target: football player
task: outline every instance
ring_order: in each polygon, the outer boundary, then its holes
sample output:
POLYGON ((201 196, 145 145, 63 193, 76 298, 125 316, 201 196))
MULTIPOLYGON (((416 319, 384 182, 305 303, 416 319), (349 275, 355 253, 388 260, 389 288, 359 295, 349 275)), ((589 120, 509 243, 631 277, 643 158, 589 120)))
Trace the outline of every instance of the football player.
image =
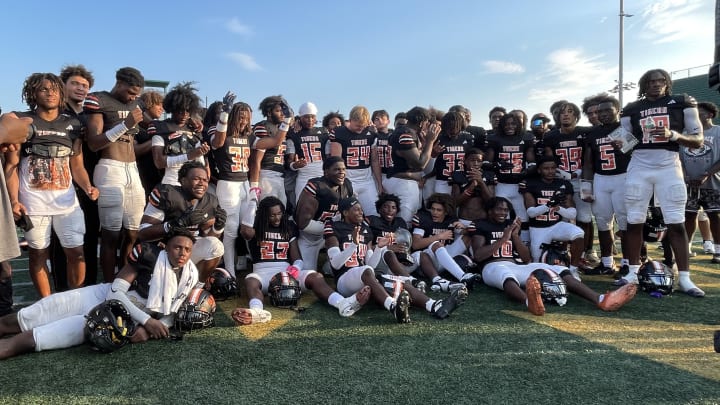
POLYGON ((518 117, 522 111, 516 114, 512 112, 501 117, 496 131, 488 140, 486 160, 491 163, 512 165, 512 167, 499 169, 496 173, 497 181, 495 188, 495 195, 504 197, 511 201, 515 212, 521 220, 522 226, 521 236, 525 242, 529 244, 528 219, 523 198, 518 189, 518 185, 525 177, 526 171, 535 166, 534 136, 523 129, 522 122, 518 117))
POLYGON ((471 125, 472 115, 471 110, 461 105, 455 105, 449 108, 448 112, 458 112, 462 114, 464 118, 464 123, 463 130, 470 133, 472 136, 474 146, 484 151, 486 146, 486 137, 487 137, 485 129, 482 127, 471 125))
MULTIPOLYGON (((609 135, 617 131, 621 131, 619 120, 619 102, 616 98, 609 96, 602 96, 594 99, 597 103, 597 112, 600 125, 594 127, 587 136, 585 149, 584 166, 582 174, 583 179, 592 182, 592 210, 596 220, 601 254, 601 263, 593 269, 585 270, 585 274, 614 274, 613 244, 613 217, 617 222, 621 235, 627 228, 627 214, 625 206, 625 184, 627 167, 631 157, 615 148, 609 135)), ((621 236, 622 251, 624 256, 628 250, 625 242, 626 238, 621 236)), ((623 257, 622 266, 628 265, 627 259, 623 257)))
POLYGON ((348 120, 344 126, 336 127, 330 135, 330 155, 342 157, 345 163, 347 179, 351 180, 355 191, 363 206, 368 207, 368 215, 376 214, 374 204, 378 195, 378 190, 382 188, 382 180, 376 147, 376 129, 371 125, 369 111, 364 106, 355 106, 351 111, 348 120))
MULTIPOLYGON (((323 161, 327 155, 326 150, 328 143, 329 133, 324 127, 316 127, 317 119, 317 108, 312 102, 308 102, 301 105, 298 111, 299 117, 300 130, 296 131, 292 130, 287 136, 288 146, 292 145, 294 152, 286 154, 290 169, 297 172, 297 177, 295 183, 295 197, 299 199, 305 186, 309 180, 323 175, 323 161)), ((296 204, 297 200, 292 202, 296 204)))
POLYGON ((396 128, 389 138, 393 166, 388 172, 388 178, 385 184, 385 189, 392 191, 405 203, 404 208, 401 212, 401 216, 406 222, 410 222, 415 212, 422 207, 419 184, 422 180, 423 171, 430 161, 432 151, 440 130, 440 126, 434 123, 430 124, 431 117, 427 109, 420 107, 415 107, 406 113, 408 121, 407 125, 396 128), (420 145, 419 136, 420 132, 425 132, 424 144, 420 145))
POLYGON ((442 320, 464 302, 467 296, 467 290, 463 288, 455 290, 446 298, 442 300, 431 299, 412 285, 409 280, 405 281, 391 277, 387 278, 382 276, 383 284, 378 281, 374 269, 386 251, 390 238, 379 238, 377 247, 372 243, 372 231, 365 222, 362 206, 356 198, 350 197, 340 201, 339 208, 343 218, 339 221, 326 221, 325 237, 328 256, 336 282, 338 292, 345 296, 350 296, 369 287, 371 297, 391 313, 398 323, 410 323, 409 309, 410 305, 425 309, 429 313, 442 320), (387 291, 392 291, 392 297, 387 291))
POLYGON ((434 170, 435 180, 434 193, 441 193, 450 194, 452 190, 450 183, 453 173, 457 171, 463 171, 465 150, 473 145, 473 141, 472 134, 463 130, 466 125, 464 116, 459 112, 448 112, 443 117, 441 124, 442 129, 437 142, 437 146, 442 150, 436 157, 434 163, 434 170))
POLYGON ((553 157, 557 159, 559 171, 558 176, 571 181, 575 191, 573 198, 576 209, 576 221, 578 225, 585 233, 582 266, 586 269, 591 269, 601 263, 592 250, 593 234, 591 204, 581 198, 581 185, 580 180, 583 166, 584 148, 585 144, 584 139, 590 128, 578 126, 580 115, 580 110, 578 106, 566 101, 555 108, 559 119, 559 127, 552 130, 544 136, 545 156, 553 157))
POLYGON ((639 143, 634 150, 628 167, 625 199, 628 221, 627 242, 630 265, 629 274, 617 282, 622 283, 637 283, 637 273, 640 267, 640 252, 643 228, 650 198, 654 194, 668 228, 667 236, 674 252, 679 273, 679 289, 694 297, 702 297, 706 294, 690 280, 688 239, 684 227, 687 192, 678 152, 681 145, 690 148, 700 148, 703 144, 703 128, 699 117, 696 99, 686 95, 672 96, 672 80, 669 74, 661 69, 653 69, 646 72, 639 80, 638 100, 624 107, 621 118, 621 126, 636 137, 639 143))
POLYGON ((268 291, 268 287, 273 276, 280 272, 286 271, 298 281, 302 290, 311 290, 321 300, 338 309, 341 316, 348 317, 357 312, 370 298, 370 288, 363 288, 346 298, 334 291, 325 281, 324 277, 314 270, 304 270, 303 260, 298 248, 297 227, 293 221, 289 219, 284 206, 280 200, 271 196, 260 201, 253 229, 248 227, 242 236, 247 240, 253 261, 253 271, 245 277, 245 285, 249 299, 249 308, 237 308, 232 311, 232 318, 240 325, 268 322, 271 318, 271 313, 263 308, 263 297, 268 291))
POLYGON ((510 220, 511 203, 503 197, 494 197, 487 201, 488 219, 475 222, 472 238, 474 258, 482 267, 482 278, 487 285, 502 290, 509 298, 525 304, 530 312, 539 316, 546 312, 541 294, 542 286, 537 278, 531 274, 538 269, 544 269, 557 273, 567 286, 568 290, 588 300, 604 311, 616 311, 632 299, 638 287, 630 283, 615 291, 599 294, 594 291, 581 282, 575 279, 567 267, 537 262, 533 262, 528 248, 519 237, 520 227, 520 219, 510 220))
POLYGON ((305 258, 303 262, 305 270, 313 270, 317 268, 317 257, 324 244, 323 234, 325 221, 336 216, 338 209, 338 204, 341 199, 349 197, 354 194, 352 182, 346 178, 346 168, 343 159, 334 155, 324 160, 323 165, 324 176, 309 180, 300 196, 295 216, 300 229, 298 245, 301 255, 305 258))
POLYGON ((83 126, 77 118, 60 112, 64 101, 64 84, 59 77, 51 73, 35 73, 26 78, 21 94, 31 110, 24 112, 10 113, 11 116, 32 118, 34 125, 27 140, 19 148, 5 153, 5 173, 7 180, 7 187, 15 220, 27 214, 34 227, 24 230, 29 249, 29 272, 34 285, 41 298, 51 294, 47 264, 52 228, 56 232, 67 258, 67 284, 69 288, 79 288, 85 280, 85 264, 83 246, 85 222, 73 185, 74 180, 90 199, 97 200, 99 192, 92 184, 83 163, 82 144, 82 134, 83 126))
POLYGON ((426 204, 427 210, 420 210, 413 218, 412 250, 421 252, 415 256, 420 263, 421 272, 432 281, 432 289, 436 291, 450 291, 460 288, 464 285, 469 288, 473 287, 477 276, 473 273, 466 273, 455 261, 453 257, 466 253, 470 240, 469 236, 465 235, 466 226, 455 217, 455 206, 451 196, 445 194, 432 194, 426 204), (452 282, 438 275, 444 269, 460 282, 452 282))
POLYGON ((207 192, 209 180, 206 168, 203 163, 193 160, 184 163, 178 172, 180 186, 165 184, 159 184, 153 190, 148 200, 138 237, 139 241, 159 241, 166 235, 178 228, 191 230, 197 239, 191 258, 198 269, 202 280, 206 279, 217 266, 224 252, 223 244, 218 238, 225 228, 227 216, 225 210, 220 207, 217 197, 207 192))
POLYGON ((144 88, 144 78, 136 68, 125 67, 118 70, 116 74, 116 83, 110 92, 105 91, 88 94, 83 105, 83 111, 87 118, 87 140, 89 148, 95 152, 99 151, 100 159, 93 173, 93 181, 100 191, 98 202, 101 230, 100 262, 105 282, 111 282, 115 275, 116 268, 121 268, 135 242, 142 215, 145 197, 136 163, 134 148, 134 137, 139 132, 137 124, 143 120, 143 113, 136 100, 144 88), (120 253, 120 266, 117 257, 118 248, 120 253))
POLYGON ((140 243, 134 247, 126 265, 121 269, 113 283, 104 283, 64 292, 53 294, 17 312, 0 318, 0 338, 13 333, 11 338, 0 339, 0 360, 32 351, 41 351, 72 347, 81 344, 85 341, 86 316, 91 309, 107 299, 114 299, 121 302, 137 326, 130 340, 133 344, 153 339, 163 339, 168 337, 177 311, 198 281, 198 272, 190 258, 193 246, 193 238, 187 231, 177 230, 166 235, 165 248, 161 249, 155 244, 140 243), (164 282, 168 276, 178 281, 174 283, 164 282))
POLYGON ((557 165, 554 156, 544 156, 537 165, 540 178, 531 178, 519 186, 523 195, 529 218, 530 232, 530 250, 533 261, 540 262, 541 252, 541 245, 555 241, 564 241, 571 242, 571 260, 570 271, 579 281, 578 265, 582 254, 584 233, 582 229, 566 220, 574 220, 576 216, 576 210, 573 199, 573 186, 569 181, 556 178, 557 165))
POLYGON ((387 179, 387 176, 389 169, 393 164, 391 156, 391 150, 389 147, 389 137, 393 130, 388 128, 390 123, 389 114, 384 110, 377 110, 372 113, 372 122, 377 131, 376 138, 376 142, 374 148, 377 154, 377 162, 379 166, 381 174, 382 184, 378 189, 378 193, 381 194, 384 192, 384 184, 387 179))
POLYGON ((204 164, 207 162, 204 157, 210 150, 210 146, 202 140, 202 128, 198 127, 199 123, 192 119, 200 110, 200 99, 196 93, 196 89, 192 87, 192 83, 181 83, 172 88, 164 98, 163 105, 165 111, 171 113, 171 117, 162 121, 153 121, 148 128, 148 135, 152 137, 152 154, 154 163, 157 168, 165 171, 161 183, 166 184, 179 185, 178 176, 178 171, 185 161, 196 160, 204 164))
POLYGON ((451 180, 452 184, 452 195, 458 208, 458 213, 459 219, 464 225, 469 226, 474 220, 483 219, 487 216, 484 207, 484 202, 493 196, 495 191, 496 177, 494 172, 490 171, 483 171, 482 166, 484 153, 480 149, 474 148, 470 148, 465 152, 463 170, 454 172, 451 180))

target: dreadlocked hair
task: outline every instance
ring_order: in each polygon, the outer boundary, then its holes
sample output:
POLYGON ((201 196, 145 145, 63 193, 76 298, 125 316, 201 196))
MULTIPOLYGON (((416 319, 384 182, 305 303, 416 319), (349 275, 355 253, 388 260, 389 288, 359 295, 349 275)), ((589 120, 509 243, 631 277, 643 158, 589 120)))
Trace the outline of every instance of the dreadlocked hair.
POLYGON ((254 226, 256 238, 258 245, 264 240, 266 233, 270 227, 269 220, 271 207, 280 206, 283 215, 279 227, 280 228, 279 232, 284 240, 290 240, 290 226, 288 217, 285 212, 285 206, 279 198, 273 196, 269 196, 262 199, 259 203, 255 220, 254 226))
POLYGON ((59 95, 59 100, 61 103, 64 99, 64 84, 58 76, 52 73, 34 73, 25 80, 22 91, 22 98, 33 112, 37 107, 37 99, 36 94, 42 87, 45 80, 49 81, 52 90, 58 91, 59 95))
POLYGON ((229 115, 228 122, 228 128, 227 135, 231 137, 249 136, 252 131, 251 129, 252 109, 246 102, 239 102, 234 104, 229 115), (247 122, 244 128, 240 128, 240 121, 244 112, 248 113, 249 115, 247 122))
POLYGON ((168 112, 174 114, 186 111, 193 117, 200 109, 200 99, 196 93, 197 89, 193 87, 194 82, 184 82, 176 85, 168 92, 163 101, 163 108, 168 112))
POLYGON ((269 96, 263 99, 259 105, 259 110, 265 118, 269 117, 276 105, 281 104, 282 100, 282 96, 278 95, 276 96, 269 96))
POLYGON ((672 95, 672 79, 669 73, 662 69, 654 69, 648 71, 642 75, 638 82, 638 99, 646 98, 646 94, 649 88, 650 80, 651 75, 655 73, 659 73, 665 78, 666 82, 666 91, 662 96, 672 95))

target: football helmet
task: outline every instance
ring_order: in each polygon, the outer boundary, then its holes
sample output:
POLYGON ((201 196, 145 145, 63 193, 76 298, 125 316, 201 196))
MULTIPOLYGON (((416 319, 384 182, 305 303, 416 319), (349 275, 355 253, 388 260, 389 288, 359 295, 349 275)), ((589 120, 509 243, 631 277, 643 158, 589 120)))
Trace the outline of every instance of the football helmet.
POLYGON ((410 266, 415 263, 414 259, 411 254, 410 249, 412 245, 412 236, 410 232, 406 229, 402 228, 398 228, 394 233, 394 238, 393 243, 398 244, 404 244, 406 247, 405 251, 400 253, 395 253, 396 256, 399 262, 406 266, 410 266))
POLYGON ((558 274, 553 271, 545 269, 535 269, 531 276, 537 278, 541 285, 541 294, 543 301, 549 303, 553 302, 560 306, 566 305, 568 294, 566 284, 558 274))
POLYGON ((268 293, 272 305, 281 308, 296 308, 302 293, 299 281, 293 277, 287 272, 279 272, 271 278, 268 289, 268 293))
POLYGON ((103 353, 109 353, 121 348, 130 342, 130 337, 134 334, 136 326, 128 311, 120 301, 111 299, 97 305, 86 315, 85 332, 86 338, 94 349, 103 353))
POLYGON ((567 249, 566 242, 553 241, 550 243, 545 243, 541 244, 541 251, 540 262, 552 265, 570 266, 570 258, 567 249))
POLYGON ((453 256, 453 259, 458 265, 464 273, 476 273, 477 264, 468 256, 464 254, 453 256))
POLYGON ((220 301, 228 299, 236 295, 237 293, 237 283, 236 278, 231 275, 228 271, 222 268, 216 268, 205 281, 205 289, 209 291, 215 299, 216 301, 220 301))
POLYGON ((674 282, 674 275, 671 269, 660 261, 648 261, 639 268, 638 275, 638 279, 639 285, 642 290, 652 294, 657 293, 664 295, 672 294, 674 282))
POLYGON ((648 209, 646 221, 643 227, 643 236, 645 242, 658 242, 662 240, 666 234, 667 228, 664 222, 664 219, 660 207, 650 206, 648 209))
POLYGON ((175 328, 184 331, 190 331, 207 327, 214 325, 214 314, 216 310, 216 304, 213 295, 208 291, 203 288, 195 287, 189 293, 187 298, 180 307, 175 317, 175 328))

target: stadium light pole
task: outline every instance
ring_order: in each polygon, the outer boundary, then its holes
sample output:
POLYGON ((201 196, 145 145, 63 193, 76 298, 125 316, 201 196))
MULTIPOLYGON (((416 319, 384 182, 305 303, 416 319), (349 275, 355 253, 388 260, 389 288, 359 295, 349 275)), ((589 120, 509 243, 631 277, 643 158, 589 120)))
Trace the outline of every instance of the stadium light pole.
POLYGON ((619 67, 618 90, 618 100, 621 108, 623 108, 623 89, 624 85, 623 76, 623 65, 624 43, 624 17, 632 17, 632 14, 625 14, 624 9, 624 0, 620 0, 619 27, 619 67))

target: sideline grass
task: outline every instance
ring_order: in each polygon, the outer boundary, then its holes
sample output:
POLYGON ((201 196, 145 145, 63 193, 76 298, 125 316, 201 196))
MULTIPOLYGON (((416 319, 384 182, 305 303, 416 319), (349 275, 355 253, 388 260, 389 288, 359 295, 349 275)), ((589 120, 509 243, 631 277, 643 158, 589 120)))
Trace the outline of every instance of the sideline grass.
MULTIPOLYGON (((720 403, 720 355, 712 350, 712 331, 719 328, 720 266, 708 264, 709 255, 693 258, 693 279, 708 292, 705 299, 695 299, 679 293, 658 300, 642 293, 618 313, 603 313, 575 295, 565 307, 549 307, 545 317, 533 317, 521 305, 508 301, 501 292, 483 286, 471 293, 467 303, 446 320, 439 321, 414 308, 412 324, 396 325, 387 312, 370 304, 349 320, 338 317, 336 310, 311 298, 304 299, 309 308, 302 313, 273 309, 274 321, 260 334, 258 326, 235 328, 228 316, 236 302, 221 303, 215 328, 189 333, 182 342, 155 342, 131 346, 110 355, 95 354, 86 347, 27 355, 0 362, 0 403, 131 403, 135 404, 198 403, 407 403, 457 404, 536 403, 644 403, 720 403)), ((584 277, 596 291, 611 288, 605 276, 584 277)))

